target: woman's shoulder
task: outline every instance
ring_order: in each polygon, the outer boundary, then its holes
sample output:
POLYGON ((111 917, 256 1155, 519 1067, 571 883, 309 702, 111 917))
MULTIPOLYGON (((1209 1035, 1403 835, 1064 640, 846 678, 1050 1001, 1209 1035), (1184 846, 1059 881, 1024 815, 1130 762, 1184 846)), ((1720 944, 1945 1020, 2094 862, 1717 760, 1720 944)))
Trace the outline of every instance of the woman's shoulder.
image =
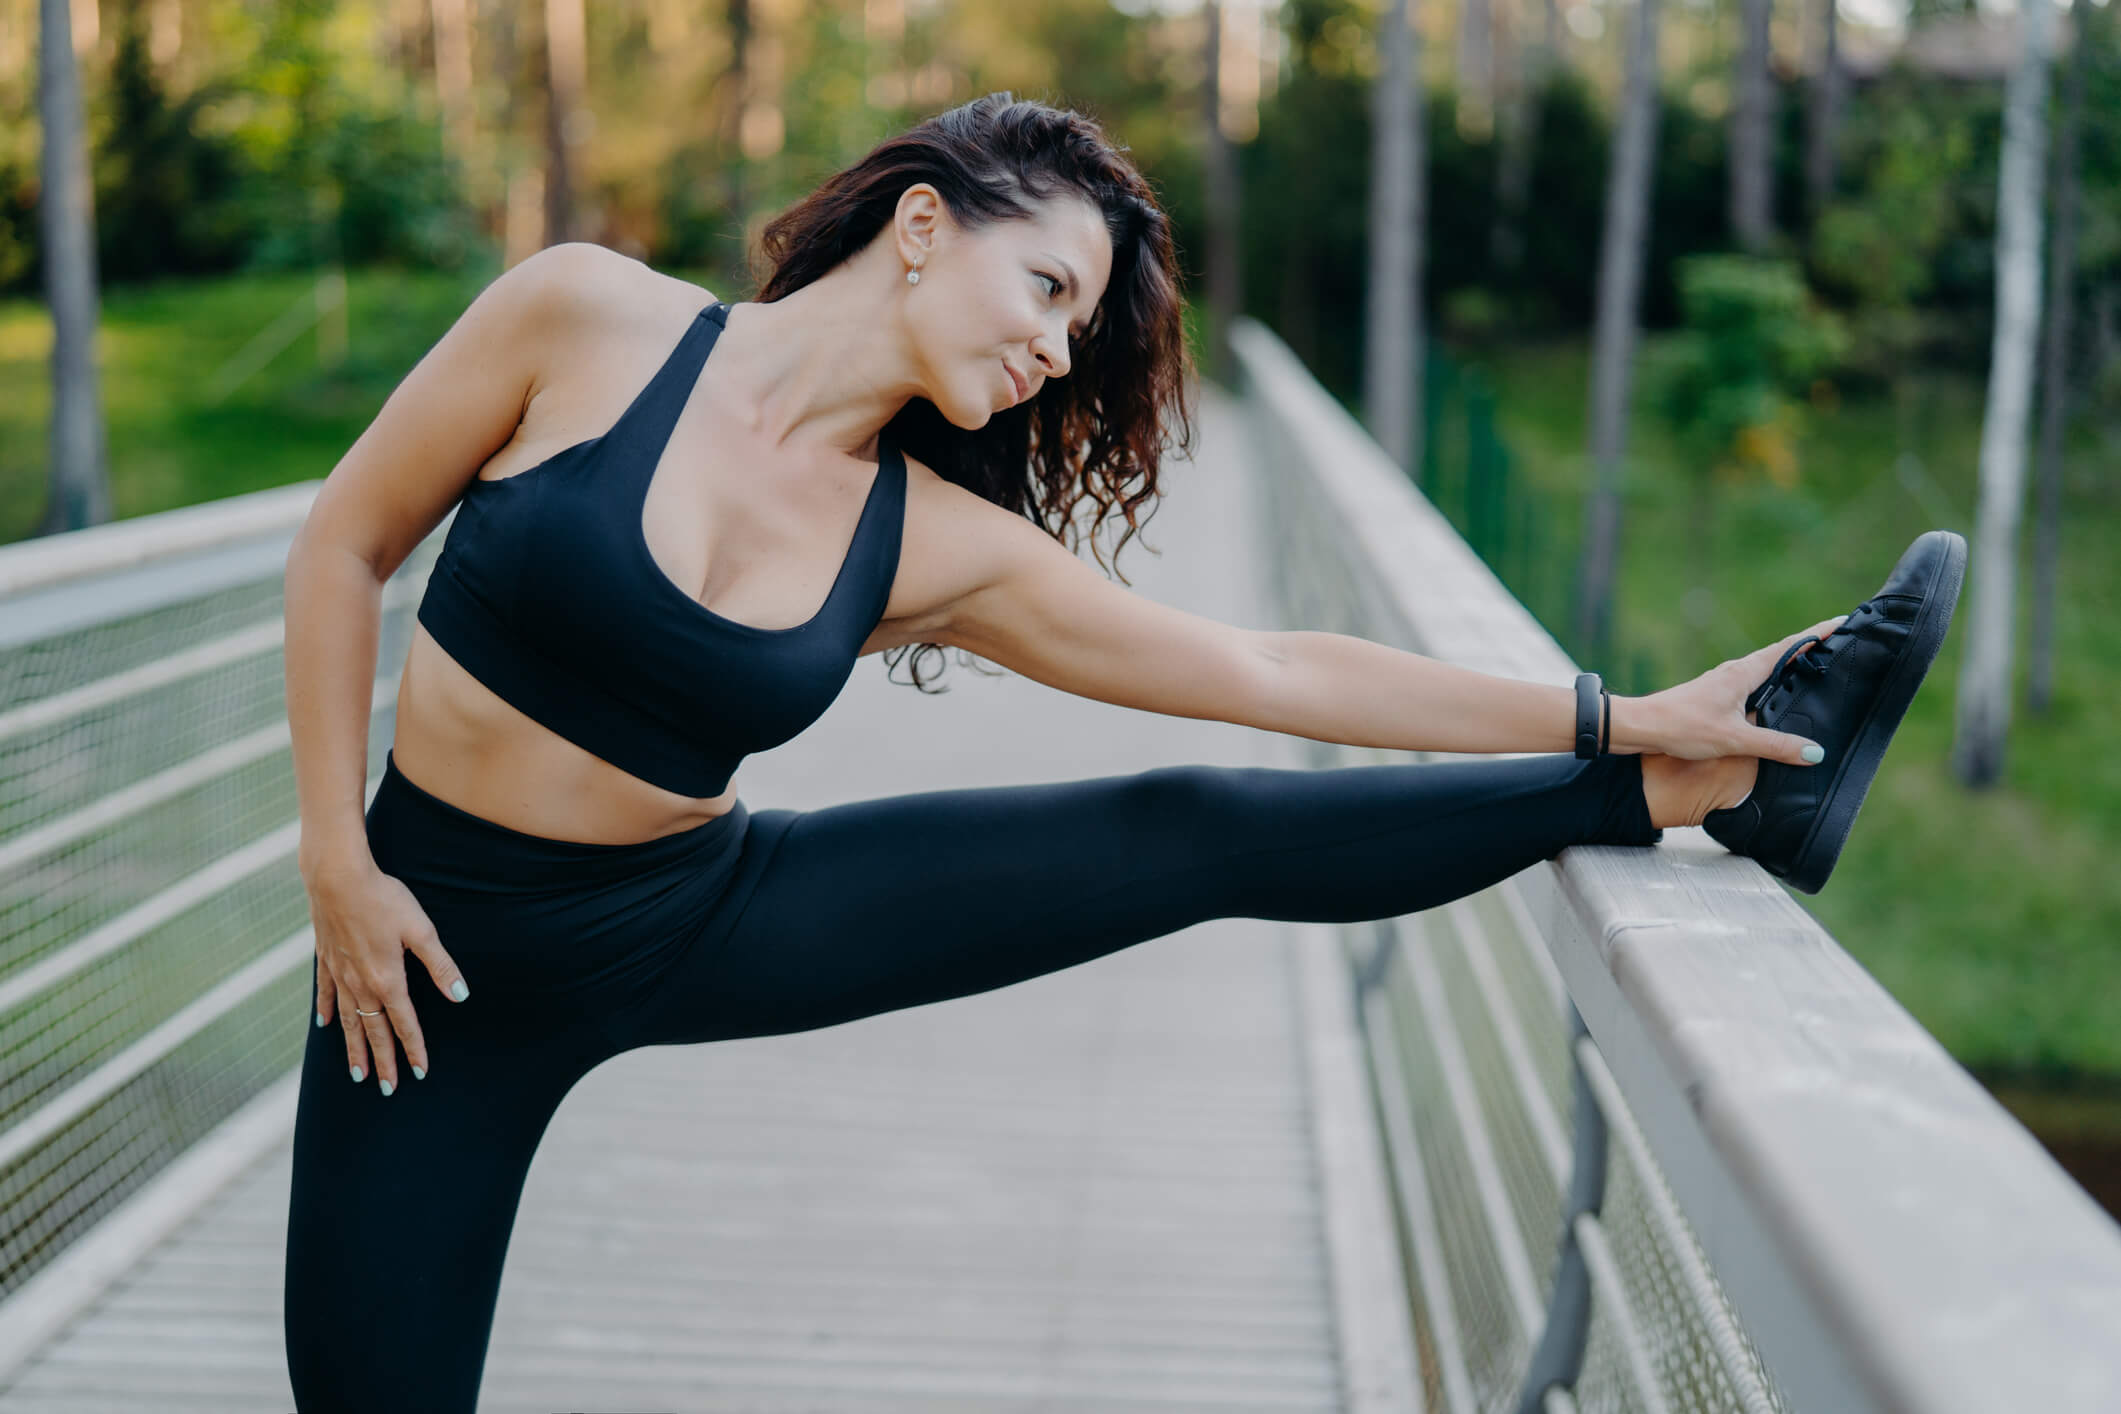
POLYGON ((638 259, 589 241, 570 241, 545 247, 518 263, 505 278, 513 282, 545 312, 542 322, 562 347, 577 350, 608 337, 624 341, 652 337, 676 323, 681 324, 716 299, 715 294, 689 282, 657 272, 638 259))

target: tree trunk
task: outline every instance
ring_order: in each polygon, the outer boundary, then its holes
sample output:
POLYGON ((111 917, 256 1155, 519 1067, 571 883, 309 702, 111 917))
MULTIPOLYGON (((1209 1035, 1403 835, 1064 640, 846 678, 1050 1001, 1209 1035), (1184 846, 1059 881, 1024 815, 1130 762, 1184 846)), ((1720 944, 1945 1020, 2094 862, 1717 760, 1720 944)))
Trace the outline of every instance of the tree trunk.
POLYGON ((1457 61, 1456 114, 1459 134, 1476 141, 1486 139, 1494 123, 1494 74, 1491 0, 1461 0, 1457 61))
POLYGON ((1611 602, 1621 528, 1621 496, 1633 357, 1636 339, 1658 121, 1657 86, 1658 0, 1637 0, 1623 83, 1622 106, 1609 173, 1597 292, 1590 398, 1589 451, 1596 486, 1590 500, 1578 586, 1575 635, 1588 661, 1603 661, 1610 653, 1611 602))
POLYGON ((472 165, 473 124, 471 26, 467 0, 430 0, 430 16, 433 34, 434 76, 447 147, 453 156, 468 167, 472 165))
POLYGON ((47 507, 34 533, 43 535, 110 521, 112 510, 95 349, 99 302, 92 186, 69 0, 40 0, 38 105, 41 128, 41 193, 38 204, 46 291, 54 329, 51 363, 52 398, 47 507))
POLYGON ((1223 10, 1219 0, 1210 0, 1204 7, 1204 118, 1206 126, 1205 176, 1207 323, 1205 371, 1210 377, 1228 381, 1227 334, 1241 304, 1238 234, 1240 215, 1239 176, 1234 149, 1223 123, 1220 80, 1223 10))
MULTIPOLYGON (((738 232, 748 231, 749 195, 746 162, 742 152, 742 120, 750 97, 749 48, 754 26, 750 0, 727 0, 726 19, 730 41, 730 57, 720 85, 722 90, 720 148, 723 158, 724 205, 738 232)), ((739 268, 748 252, 748 243, 740 241, 739 268)))
POLYGON ((1543 94, 1558 52, 1558 11, 1555 0, 1543 0, 1544 22, 1539 38, 1527 38, 1519 48, 1522 60, 1514 89, 1502 115, 1495 221, 1490 235, 1491 257, 1499 274, 1508 275, 1517 271, 1523 256, 1523 229, 1537 147, 1543 94))
MULTIPOLYGON (((174 69, 183 51, 183 16, 181 0, 153 0, 150 16, 150 56, 158 66, 167 70, 174 69)), ((189 75, 178 74, 175 79, 179 87, 190 89, 189 75)))
POLYGON ((1740 0, 1741 40, 1736 58, 1734 97, 1729 119, 1730 182, 1729 191, 1731 229, 1739 247, 1756 254, 1766 251, 1773 239, 1772 197, 1773 95, 1769 71, 1772 0, 1740 0))
POLYGON ((544 195, 545 245, 577 239, 578 140, 588 115, 581 106, 586 79, 584 0, 544 0, 544 66, 547 163, 544 195))
POLYGON ((1408 15, 1408 0, 1389 0, 1379 34, 1380 70, 1374 85, 1368 279, 1363 401, 1371 435, 1398 466, 1418 476, 1421 453, 1421 320, 1422 192, 1423 136, 1418 67, 1418 34, 1408 15))
POLYGON ((1806 179, 1808 198, 1807 228, 1816 230, 1820 217, 1833 197, 1837 173, 1837 148, 1846 77, 1841 66, 1838 45, 1838 0, 1820 0, 1820 51, 1809 96, 1806 162, 1806 179))
POLYGON ((1971 609, 1959 691, 1953 766, 1961 782, 1974 789, 1990 786, 2002 773, 2010 710, 2015 552, 2024 477, 2028 405, 2039 319, 2040 235, 2051 5, 2036 3, 2021 7, 2022 51, 2006 90, 1997 206, 1995 331, 1979 458, 1979 499, 1969 572, 1971 609))
POLYGON ((492 60, 489 73, 500 94, 496 149, 504 268, 512 268, 544 245, 543 168, 527 155, 535 148, 524 138, 533 91, 544 89, 542 46, 531 37, 529 21, 514 0, 487 0, 484 15, 492 60))
POLYGON ((2060 510, 2063 475, 2062 445, 2069 407, 2068 348, 2072 330, 2078 212, 2078 156, 2086 83, 2089 13, 2085 0, 2073 0, 2071 12, 2073 49, 2065 86, 2061 129, 2054 163, 2056 188, 2048 286, 2048 308, 2040 380, 2042 391, 2038 467, 2038 499, 2028 696, 2029 711, 2045 715, 2052 698, 2054 614, 2060 545, 2060 510))

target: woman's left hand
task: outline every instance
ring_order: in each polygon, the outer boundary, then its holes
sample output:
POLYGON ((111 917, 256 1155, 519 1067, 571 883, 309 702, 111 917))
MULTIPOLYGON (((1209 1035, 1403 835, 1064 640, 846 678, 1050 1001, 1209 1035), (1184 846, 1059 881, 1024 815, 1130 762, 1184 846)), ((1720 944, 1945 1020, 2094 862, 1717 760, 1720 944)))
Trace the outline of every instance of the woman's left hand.
POLYGON ((1693 760, 1733 756, 1749 756, 1799 766, 1811 765, 1801 754, 1809 740, 1800 735, 1763 728, 1752 723, 1744 704, 1749 694, 1766 679, 1786 650, 1810 635, 1823 640, 1846 620, 1846 614, 1821 622, 1737 659, 1728 660, 1690 681, 1640 699, 1640 714, 1653 738, 1645 750, 1693 760))

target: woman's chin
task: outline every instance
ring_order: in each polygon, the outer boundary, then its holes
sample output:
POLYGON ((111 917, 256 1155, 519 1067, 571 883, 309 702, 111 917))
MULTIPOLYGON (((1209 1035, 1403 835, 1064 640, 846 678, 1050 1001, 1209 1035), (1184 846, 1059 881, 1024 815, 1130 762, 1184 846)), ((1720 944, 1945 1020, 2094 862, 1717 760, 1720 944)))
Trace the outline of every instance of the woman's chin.
POLYGON ((962 430, 976 431, 985 427, 998 410, 990 408, 977 408, 977 421, 967 421, 965 415, 968 409, 959 408, 941 409, 946 420, 962 430))

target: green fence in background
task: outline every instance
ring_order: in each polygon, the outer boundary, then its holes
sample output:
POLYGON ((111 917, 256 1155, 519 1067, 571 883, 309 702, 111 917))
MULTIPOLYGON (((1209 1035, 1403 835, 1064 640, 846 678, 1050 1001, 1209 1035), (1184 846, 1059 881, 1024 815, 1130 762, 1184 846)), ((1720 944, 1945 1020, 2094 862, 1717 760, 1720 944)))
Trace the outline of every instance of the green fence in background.
POLYGON ((1626 645, 1624 624, 1615 623, 1612 643, 1601 647, 1576 642, 1572 610, 1582 516, 1566 514, 1553 493, 1517 473, 1518 461, 1498 430, 1495 393, 1483 371, 1430 342, 1424 360, 1422 458, 1416 484, 1488 566, 1577 662, 1597 665, 1609 688, 1626 696, 1645 695, 1671 685, 1657 654, 1626 645))

